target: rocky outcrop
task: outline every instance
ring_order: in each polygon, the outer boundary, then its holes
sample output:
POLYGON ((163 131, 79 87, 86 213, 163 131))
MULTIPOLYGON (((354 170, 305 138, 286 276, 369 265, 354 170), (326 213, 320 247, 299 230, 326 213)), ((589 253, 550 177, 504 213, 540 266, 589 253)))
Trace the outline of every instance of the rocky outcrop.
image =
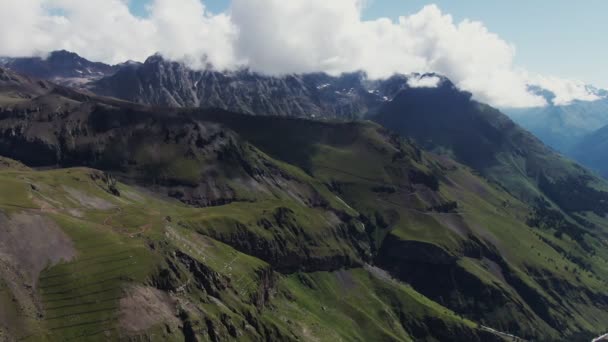
POLYGON ((119 67, 113 66, 98 62, 92 62, 72 52, 61 50, 51 52, 48 56, 38 57, 4 58, 0 66, 7 68, 22 74, 37 78, 51 80, 58 83, 66 85, 81 85, 113 74, 119 67))
POLYGON ((297 74, 275 77, 258 74, 246 70, 223 72, 211 70, 198 71, 190 69, 182 63, 165 60, 162 56, 156 55, 147 59, 145 63, 132 65, 121 68, 113 75, 92 83, 89 89, 98 94, 115 97, 138 103, 174 107, 186 107, 219 108, 231 111, 250 114, 307 117, 359 118, 375 110, 388 101, 400 90, 408 87, 406 76, 396 76, 384 81, 371 81, 362 73, 345 74, 335 77, 320 73, 308 74, 297 74))

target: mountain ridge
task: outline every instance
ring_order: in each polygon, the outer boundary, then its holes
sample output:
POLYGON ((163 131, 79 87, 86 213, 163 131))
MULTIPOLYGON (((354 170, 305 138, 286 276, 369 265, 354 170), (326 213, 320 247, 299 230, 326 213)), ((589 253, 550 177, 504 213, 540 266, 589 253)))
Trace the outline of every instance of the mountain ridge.
MULTIPOLYGON (((551 183, 570 178, 581 178, 583 183, 601 184, 606 182, 578 165, 566 159, 546 146, 538 139, 523 129, 499 111, 489 106, 471 100, 471 95, 460 91, 447 82, 439 88, 411 89, 396 96, 394 100, 386 104, 373 119, 388 128, 412 138, 429 150, 447 154, 479 171, 482 175, 500 184, 517 197, 529 203, 533 203, 548 192, 555 196, 549 201, 565 205, 566 198, 558 197, 556 191, 549 189, 551 183), (550 180, 541 185, 538 178, 550 180)), ((587 188, 593 193, 594 185, 587 188)), ((590 202, 588 208, 594 207, 590 202)))
POLYGON ((114 66, 99 62, 92 62, 84 58, 73 52, 62 50, 49 52, 48 56, 42 57, 3 58, 0 62, 0 66, 10 69, 16 72, 40 79, 46 79, 64 85, 76 87, 81 87, 92 81, 114 74, 120 67, 120 65, 114 66))
POLYGON ((505 109, 505 111, 510 117, 521 125, 535 134, 544 142, 556 150, 572 158, 577 151, 577 144, 597 130, 599 126, 602 127, 608 124, 608 99, 603 98, 593 101, 576 101, 567 105, 549 105, 545 107, 522 109, 505 109))
POLYGON ((199 107, 208 108, 215 107, 250 114, 283 115, 309 117, 321 117, 326 116, 347 118, 354 118, 362 115, 383 101, 383 97, 369 92, 364 85, 364 75, 360 73, 346 74, 336 78, 325 74, 286 75, 281 77, 266 76, 245 70, 225 72, 209 70, 200 71, 192 70, 183 64, 166 60, 159 54, 147 59, 143 64, 130 68, 122 69, 112 76, 99 80, 91 85, 91 90, 101 95, 111 96, 138 103, 175 107, 199 107))
POLYGON ((575 159, 580 160, 585 165, 596 171, 604 177, 608 179, 608 161, 605 156, 604 152, 608 142, 608 124, 585 136, 582 140, 581 139, 573 149, 571 153, 575 159))

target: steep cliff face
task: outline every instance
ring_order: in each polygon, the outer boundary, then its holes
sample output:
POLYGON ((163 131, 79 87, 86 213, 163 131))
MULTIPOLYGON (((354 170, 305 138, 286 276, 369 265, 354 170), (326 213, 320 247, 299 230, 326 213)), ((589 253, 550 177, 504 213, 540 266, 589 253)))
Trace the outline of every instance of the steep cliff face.
POLYGON ((387 101, 400 89, 407 87, 407 77, 397 76, 385 81, 370 81, 361 73, 355 73, 334 77, 324 74, 315 74, 287 75, 274 77, 253 73, 246 70, 223 72, 210 70, 200 71, 193 70, 181 63, 168 61, 157 55, 148 58, 144 64, 123 67, 113 75, 91 84, 90 89, 96 93, 144 104, 175 107, 219 108, 231 111, 250 114, 307 117, 359 118, 374 110, 387 101))

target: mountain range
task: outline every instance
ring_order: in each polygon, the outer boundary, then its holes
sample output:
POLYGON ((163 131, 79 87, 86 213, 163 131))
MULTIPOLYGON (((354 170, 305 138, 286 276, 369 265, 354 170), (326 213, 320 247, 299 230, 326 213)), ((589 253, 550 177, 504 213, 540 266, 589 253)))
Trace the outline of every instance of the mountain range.
POLYGON ((560 155, 496 109, 476 101, 445 78, 435 75, 397 75, 385 81, 371 81, 359 73, 337 76, 314 74, 273 77, 242 71, 228 73, 194 70, 154 55, 144 63, 116 66, 108 75, 71 87, 59 84, 71 71, 53 74, 48 81, 0 67, 0 171, 0 186, 12 194, 0 198, 0 338, 45 340, 249 340, 500 341, 518 339, 546 341, 586 341, 603 333, 608 321, 608 252, 608 182, 560 155), (437 87, 412 87, 411 78, 439 77, 437 87))
POLYGON ((597 171, 606 178, 608 178, 608 157, 605 152, 605 149, 608 145, 608 125, 606 125, 584 137, 577 145, 575 149, 571 153, 573 158, 579 161, 583 164, 597 171))
MULTIPOLYGON (((129 62, 114 66, 100 64, 98 68, 89 68, 95 77, 91 77, 80 83, 79 88, 99 95, 113 97, 141 104, 165 107, 184 107, 217 108, 248 114, 321 118, 341 118, 348 119, 361 118, 373 112, 390 100, 401 90, 410 87, 407 80, 438 76, 430 74, 418 75, 396 75, 386 80, 369 80, 364 73, 351 73, 334 77, 323 73, 277 76, 268 76, 244 70, 231 71, 193 70, 182 63, 168 60, 157 54, 150 57, 143 63, 129 62)), ((74 58, 72 53, 60 51, 52 53, 46 61, 39 58, 11 59, 4 63, 5 68, 34 77, 52 80, 61 85, 74 86, 70 79, 81 70, 83 65, 98 64, 87 61, 83 62, 81 57, 74 58), (45 66, 30 67, 30 59, 45 66), (39 72, 39 68, 53 70, 53 74, 39 72), (55 68, 58 63, 64 68, 55 68)))
POLYGON ((603 155, 598 149, 607 142, 600 140, 608 124, 608 91, 590 88, 590 92, 598 98, 593 101, 574 101, 568 104, 556 105, 552 103, 552 99, 555 95, 546 89, 543 93, 549 105, 543 107, 538 107, 514 109, 504 109, 506 113, 514 120, 538 137, 545 143, 557 151, 593 169, 605 177, 608 177, 608 160, 604 160, 603 155))
POLYGON ((42 57, 4 58, 0 58, 0 65, 13 71, 37 78, 50 80, 57 83, 73 86, 79 86, 104 77, 112 75, 118 70, 119 66, 112 66, 99 62, 93 62, 81 57, 75 53, 64 50, 50 52, 48 56, 42 57))

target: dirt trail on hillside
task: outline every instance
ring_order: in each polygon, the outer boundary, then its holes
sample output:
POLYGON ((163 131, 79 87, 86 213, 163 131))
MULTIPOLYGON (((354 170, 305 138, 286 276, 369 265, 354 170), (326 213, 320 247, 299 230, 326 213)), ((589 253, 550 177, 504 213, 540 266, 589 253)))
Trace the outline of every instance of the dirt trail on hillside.
MULTIPOLYGON (((112 223, 113 219, 121 214, 123 210, 122 208, 118 207, 115 212, 107 216, 103 221, 103 225, 108 227, 113 230, 122 232, 126 234, 132 238, 138 235, 142 235, 149 231, 153 227, 153 222, 149 221, 142 225, 138 227, 138 230, 134 232, 124 232, 124 227, 122 228, 113 225, 112 223)), ((160 216, 160 212, 149 212, 150 215, 160 216)))
POLYGON ((151 229, 152 225, 152 223, 150 222, 139 227, 139 230, 135 232, 130 234, 129 236, 132 238, 138 235, 142 235, 144 234, 151 229))

